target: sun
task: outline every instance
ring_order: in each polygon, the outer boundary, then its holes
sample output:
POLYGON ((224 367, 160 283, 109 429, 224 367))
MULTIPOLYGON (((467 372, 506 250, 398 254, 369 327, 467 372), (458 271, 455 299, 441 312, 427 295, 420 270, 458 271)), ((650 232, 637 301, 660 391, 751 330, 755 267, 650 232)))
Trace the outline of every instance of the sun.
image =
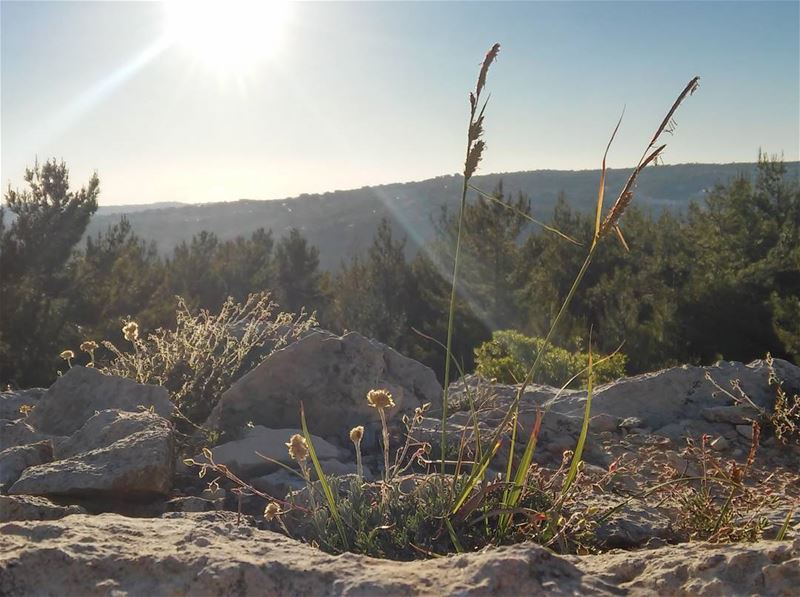
POLYGON ((290 14, 290 2, 285 0, 169 0, 165 3, 166 15, 166 35, 170 43, 181 48, 192 57, 218 74, 244 75, 252 71, 263 62, 272 57, 281 46, 290 14))

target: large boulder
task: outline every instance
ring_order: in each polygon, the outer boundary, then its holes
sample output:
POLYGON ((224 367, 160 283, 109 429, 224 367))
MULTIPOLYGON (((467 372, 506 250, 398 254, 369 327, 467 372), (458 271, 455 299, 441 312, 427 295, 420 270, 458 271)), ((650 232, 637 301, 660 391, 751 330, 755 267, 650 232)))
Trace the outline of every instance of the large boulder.
POLYGON ((558 556, 542 546, 526 543, 412 562, 381 560, 353 554, 329 555, 298 541, 273 532, 238 524, 236 513, 206 512, 198 513, 170 513, 159 519, 129 518, 113 514, 94 516, 77 515, 50 522, 17 522, 0 525, 0 594, 12 597, 27 595, 230 595, 458 595, 464 597, 482 595, 795 595, 800 581, 800 540, 718 545, 699 542, 632 552, 621 551, 587 556, 558 556))
POLYGON ((366 393, 373 388, 386 388, 392 393, 396 407, 386 412, 390 418, 401 412, 412 411, 424 403, 441 404, 441 388, 432 370, 380 343, 353 332, 340 337, 317 331, 272 354, 225 392, 206 423, 207 427, 223 432, 225 438, 241 438, 248 422, 274 429, 296 427, 300 417, 300 404, 304 405, 309 427, 313 433, 345 445, 349 431, 353 426, 377 419, 379 414, 366 403, 366 393))
MULTIPOLYGON (((248 429, 243 438, 216 446, 211 451, 215 463, 225 465, 239 475, 246 477, 262 475, 278 469, 279 465, 262 458, 259 454, 265 457, 287 465, 294 463, 288 455, 287 443, 292 435, 302 433, 299 429, 269 429, 259 425, 248 429)), ((322 460, 346 458, 347 454, 344 450, 335 446, 323 439, 312 435, 312 443, 318 458, 322 460)), ((198 462, 205 462, 205 458, 201 455, 194 458, 198 462)))
POLYGON ((32 496, 0 496, 0 522, 31 520, 56 520, 72 514, 86 514, 86 509, 76 505, 69 505, 65 506, 56 504, 45 498, 32 496))
POLYGON ((55 435, 70 435, 78 429, 99 410, 114 409, 133 412, 152 408, 156 414, 168 418, 174 413, 174 407, 170 401, 168 391, 160 386, 141 384, 129 379, 104 374, 92 368, 75 366, 70 369, 53 384, 27 418, 27 423, 40 432, 55 435))
POLYGON ((117 413, 118 419, 110 423, 111 430, 104 433, 101 426, 111 419, 107 410, 91 418, 61 449, 64 454, 71 454, 84 447, 89 450, 49 463, 27 468, 9 490, 12 495, 72 496, 84 498, 110 498, 126 500, 145 500, 167 495, 171 490, 174 467, 174 436, 172 427, 168 421, 152 413, 117 413), (114 441, 115 429, 121 427, 137 430, 114 441))
POLYGON ((0 420, 0 452, 11 447, 21 446, 52 438, 52 435, 39 432, 29 425, 25 419, 19 419, 15 420, 0 420))
POLYGON ((84 423, 82 427, 69 437, 54 441, 54 448, 53 455, 55 460, 67 459, 86 452, 109 446, 119 440, 154 426, 162 427, 165 419, 158 415, 149 411, 130 412, 109 409, 98 412, 84 423))
POLYGON ((31 444, 11 447, 0 452, 0 494, 15 482, 26 468, 50 462, 53 458, 53 449, 51 441, 44 441, 31 444))

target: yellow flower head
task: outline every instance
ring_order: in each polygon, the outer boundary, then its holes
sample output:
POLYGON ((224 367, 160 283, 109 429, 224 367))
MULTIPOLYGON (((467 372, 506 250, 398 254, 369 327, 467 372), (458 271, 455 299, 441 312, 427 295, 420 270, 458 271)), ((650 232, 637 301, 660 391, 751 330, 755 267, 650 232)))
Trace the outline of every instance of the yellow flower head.
POLYGON ((267 521, 270 521, 277 517, 280 513, 280 507, 278 503, 274 502, 270 502, 266 507, 264 511, 264 516, 267 521))
POLYGON ((65 360, 69 360, 75 358, 75 353, 71 350, 65 350, 59 354, 60 358, 64 359, 65 360))
POLYGON ((139 332, 138 331, 138 323, 131 321, 125 325, 122 329, 125 340, 132 342, 138 339, 139 332))
POLYGON ((362 440, 364 433, 364 426, 357 426, 350 430, 349 437, 353 443, 358 443, 362 440))
POLYGON ((304 461, 308 456, 308 446, 304 437, 299 434, 293 434, 286 445, 288 449, 289 456, 294 460, 298 462, 304 461))
POLYGON ((98 344, 92 340, 88 340, 81 343, 80 348, 82 351, 90 353, 98 348, 98 344))
POLYGON ((373 389, 368 392, 367 396, 367 400, 370 406, 374 408, 381 409, 389 408, 395 406, 392 396, 386 389, 373 389))

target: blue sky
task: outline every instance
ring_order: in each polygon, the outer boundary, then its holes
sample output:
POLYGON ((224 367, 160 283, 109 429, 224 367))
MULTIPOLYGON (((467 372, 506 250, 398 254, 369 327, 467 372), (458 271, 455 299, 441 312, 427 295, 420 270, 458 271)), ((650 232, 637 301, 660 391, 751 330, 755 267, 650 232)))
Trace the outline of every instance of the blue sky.
POLYGON ((608 162, 613 168, 633 165, 670 103, 692 76, 701 75, 701 88, 677 113, 678 128, 665 156, 665 163, 754 161, 759 148, 795 161, 800 158, 800 17, 799 2, 439 2, 291 3, 286 22, 268 37, 281 40, 248 72, 232 75, 173 38, 164 42, 165 6, 160 3, 94 2, 1 2, 0 178, 3 184, 21 185, 25 166, 51 156, 63 158, 71 168, 73 186, 84 183, 95 169, 101 177, 101 204, 281 198, 298 194, 433 177, 462 169, 468 90, 473 87, 479 61, 493 41, 502 43, 501 56, 490 72, 488 89, 492 94, 486 125, 487 151, 480 172, 597 168, 610 133, 624 105, 626 116, 608 162))

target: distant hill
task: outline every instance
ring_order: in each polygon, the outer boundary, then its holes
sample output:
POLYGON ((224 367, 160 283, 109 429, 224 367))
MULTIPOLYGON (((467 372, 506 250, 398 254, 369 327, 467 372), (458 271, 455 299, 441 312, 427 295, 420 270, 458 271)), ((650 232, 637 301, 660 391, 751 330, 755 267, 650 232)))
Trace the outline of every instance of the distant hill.
MULTIPOLYGON (((203 230, 214 232, 223 240, 249 234, 259 228, 272 229, 276 239, 291 227, 299 228, 309 241, 320 249, 321 267, 333 271, 344 261, 368 248, 381 217, 389 218, 396 233, 407 236, 410 255, 434 234, 431 218, 444 205, 457 208, 462 178, 456 174, 417 182, 399 183, 309 195, 282 200, 241 200, 232 202, 205 204, 158 204, 101 208, 90 223, 88 233, 93 235, 119 220, 121 214, 126 213, 134 229, 143 239, 155 241, 163 253, 171 252, 173 247, 203 230)), ((724 184, 740 173, 752 175, 757 165, 753 163, 730 164, 690 164, 650 167, 642 173, 634 202, 655 214, 665 210, 681 213, 691 201, 701 201, 716 184, 724 184)), ((545 219, 549 218, 559 193, 563 191, 572 207, 582 210, 593 210, 599 177, 599 170, 570 171, 538 170, 532 171, 490 174, 474 177, 474 184, 488 192, 502 179, 506 193, 522 192, 531 198, 534 216, 545 219)), ((606 196, 610 202, 621 189, 631 169, 614 169, 607 172, 606 196)), ((787 162, 787 167, 792 177, 800 177, 800 162, 787 162)))

